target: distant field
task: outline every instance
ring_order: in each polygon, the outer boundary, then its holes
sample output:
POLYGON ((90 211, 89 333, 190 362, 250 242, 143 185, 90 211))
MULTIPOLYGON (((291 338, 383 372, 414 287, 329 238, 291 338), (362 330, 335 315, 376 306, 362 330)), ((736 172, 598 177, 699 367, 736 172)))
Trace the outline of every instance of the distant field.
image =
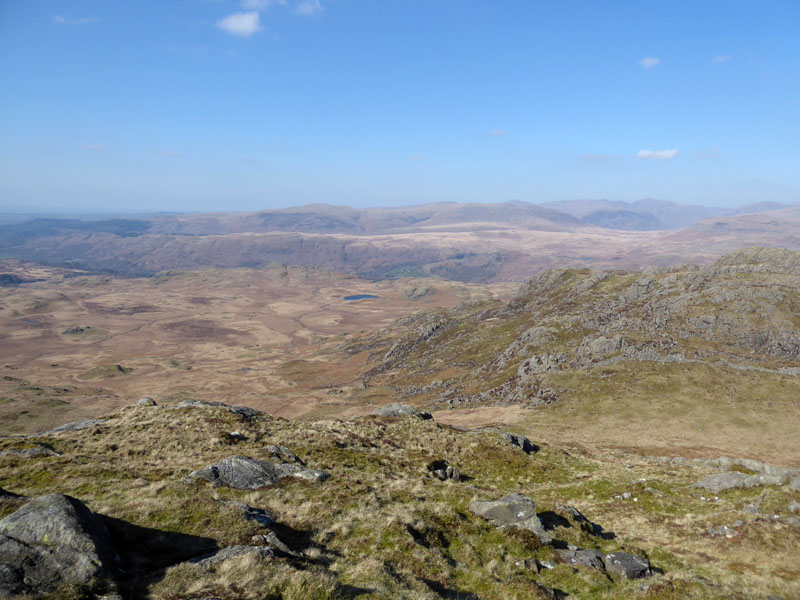
POLYGON ((428 279, 373 283, 339 273, 327 273, 306 269, 215 269, 135 279, 90 275, 11 262, 2 263, 2 271, 34 282, 0 290, 0 433, 30 432, 80 418, 93 417, 148 395, 164 401, 194 398, 245 404, 279 415, 299 416, 337 402, 337 394, 329 394, 331 381, 321 381, 318 388, 296 395, 292 383, 281 374, 291 360, 304 358, 324 344, 335 345, 361 330, 384 327, 398 318, 425 308, 454 306, 460 302, 512 293, 516 285, 478 286, 428 279), (343 297, 362 294, 379 297, 346 302, 343 297), (409 298, 415 288, 426 293, 409 298))

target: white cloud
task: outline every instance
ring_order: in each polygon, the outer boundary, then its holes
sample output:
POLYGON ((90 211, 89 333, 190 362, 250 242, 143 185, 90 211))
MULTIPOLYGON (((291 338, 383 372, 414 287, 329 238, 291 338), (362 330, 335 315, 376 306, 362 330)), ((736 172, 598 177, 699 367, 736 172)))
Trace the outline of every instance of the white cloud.
POLYGON ((52 18, 53 22, 63 25, 74 25, 74 26, 91 24, 100 20, 99 18, 94 16, 81 18, 73 18, 67 15, 57 15, 52 18))
POLYGON ((503 130, 498 129, 494 129, 491 133, 492 136, 504 136, 506 132, 503 130))
POLYGON ((217 27, 231 34, 243 37, 248 37, 256 33, 261 30, 260 19, 259 13, 255 11, 248 12, 234 13, 222 19, 216 23, 217 27))
POLYGON ((83 150, 92 151, 96 151, 100 152, 108 150, 107 144, 103 143, 88 143, 83 146, 83 150))
POLYGON ((679 153, 677 149, 669 149, 667 150, 658 150, 654 151, 648 150, 642 150, 637 153, 637 157, 645 159, 658 160, 667 160, 676 158, 679 153))
POLYGON ((319 0, 303 0, 297 4, 296 12, 302 15, 309 16, 313 16, 322 12, 324 8, 319 0))
POLYGON ((154 154, 162 156, 173 157, 180 157, 183 155, 180 153, 172 151, 160 150, 159 151, 155 151, 154 154))
POLYGON ((713 56, 712 63, 722 63, 727 62, 733 60, 733 57, 729 55, 719 55, 714 57, 713 56))
POLYGON ((420 155, 415 155, 410 158, 410 161, 415 162, 421 161, 424 158, 420 155))
POLYGON ((660 65, 661 61, 659 58, 651 57, 647 57, 639 61, 639 63, 643 68, 648 69, 655 67, 660 65))
POLYGON ((286 6, 289 0, 242 0, 241 5, 244 9, 260 10, 264 10, 273 5, 286 6))

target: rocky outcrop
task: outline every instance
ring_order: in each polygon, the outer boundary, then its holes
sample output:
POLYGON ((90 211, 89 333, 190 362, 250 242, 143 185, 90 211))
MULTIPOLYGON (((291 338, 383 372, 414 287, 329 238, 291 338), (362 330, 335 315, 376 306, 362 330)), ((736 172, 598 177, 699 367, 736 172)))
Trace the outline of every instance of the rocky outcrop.
POLYGON ((177 409, 185 408, 208 407, 221 407, 233 414, 240 416, 246 420, 258 416, 263 415, 263 412, 246 406, 233 406, 217 401, 183 401, 175 405, 177 409))
POLYGON ((32 448, 28 448, 17 450, 8 450, 0 452, 0 457, 4 456, 24 458, 51 457, 57 457, 62 455, 47 445, 38 445, 32 448))
POLYGON ((562 562, 571 565, 584 565, 601 571, 605 570, 604 556, 602 552, 593 549, 581 550, 564 549, 566 550, 558 550, 557 553, 562 562))
POLYGON ((204 569, 210 569, 215 567, 221 563, 230 559, 243 556, 253 555, 265 560, 271 559, 275 557, 275 552, 270 546, 239 545, 223 548, 211 554, 196 558, 188 562, 195 564, 204 569))
POLYGON ((749 488, 767 485, 780 485, 786 481, 786 477, 775 474, 757 474, 749 475, 736 471, 727 472, 711 475, 697 482, 694 487, 705 489, 716 494, 729 489, 740 488, 749 488))
POLYGON ((427 467, 428 472, 441 481, 451 480, 456 481, 461 481, 461 474, 459 470, 451 465, 446 460, 435 460, 428 464, 427 467))
POLYGON ((377 416, 406 417, 414 417, 426 420, 430 420, 433 418, 431 414, 427 412, 419 410, 407 404, 397 403, 391 403, 377 408, 370 414, 377 416))
POLYGON ((651 575, 651 569, 649 561, 645 558, 634 555, 624 552, 614 552, 605 556, 605 568, 608 573, 627 579, 637 579, 647 577, 651 575))
POLYGON ((153 398, 149 397, 141 397, 133 406, 140 407, 146 407, 157 406, 156 402, 153 398))
POLYGON ((94 581, 111 579, 116 571, 114 559, 116 551, 104 523, 79 500, 62 494, 52 494, 32 500, 0 522, 0 596, 5 597, 16 594, 28 594, 35 595, 52 593, 64 584, 88 584, 94 581))
POLYGON ((106 419, 87 419, 89 420, 84 420, 67 423, 47 431, 31 435, 30 438, 43 437, 53 435, 64 432, 76 432, 93 427, 108 423, 106 419))
POLYGON ((301 467, 296 464, 267 462, 244 456, 231 456, 205 468, 194 471, 182 481, 191 484, 201 480, 208 481, 216 487, 230 487, 238 489, 257 489, 270 486, 281 479, 291 477, 316 482, 322 482, 330 476, 328 472, 301 467))
POLYGON ((544 544, 550 543, 552 539, 546 531, 536 512, 536 504, 528 497, 521 494, 511 494, 497 500, 491 501, 475 501, 470 504, 469 511, 490 521, 494 525, 501 528, 514 527, 532 532, 544 544))
POLYGON ((518 448, 527 454, 533 453, 538 451, 539 447, 534 444, 526 437, 521 435, 508 432, 504 432, 500 434, 501 438, 507 440, 511 446, 518 448))

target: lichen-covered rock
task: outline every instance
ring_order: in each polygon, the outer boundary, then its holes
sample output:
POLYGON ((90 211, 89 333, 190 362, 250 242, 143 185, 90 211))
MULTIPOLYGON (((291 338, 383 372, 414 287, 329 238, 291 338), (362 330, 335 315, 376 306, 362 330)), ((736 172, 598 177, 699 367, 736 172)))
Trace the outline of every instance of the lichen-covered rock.
POLYGON ((62 455, 50 447, 43 445, 39 445, 32 448, 27 448, 19 450, 9 450, 0 452, 0 456, 7 456, 25 458, 50 457, 57 457, 62 455))
POLYGON ((133 406, 140 407, 148 407, 157 406, 156 402, 153 398, 149 397, 141 397, 133 406))
POLYGON ((267 462, 243 456, 231 456, 205 468, 193 472, 182 481, 191 484, 199 480, 204 480, 210 482, 216 487, 230 487, 238 489, 257 489, 270 486, 282 478, 291 477, 317 482, 326 480, 330 475, 326 472, 302 467, 295 464, 267 462))
POLYGON ((265 447, 265 451, 269 453, 270 460, 288 463, 294 463, 305 467, 305 462, 298 457, 286 446, 270 445, 265 447))
POLYGON ((766 485, 779 485, 785 481, 785 477, 779 475, 757 474, 749 475, 736 471, 720 473, 708 476, 693 485, 696 487, 709 490, 713 493, 719 493, 726 490, 736 488, 749 488, 766 485))
POLYGON ((246 406, 233 406, 217 401, 193 401, 181 401, 175 408, 216 407, 220 407, 224 408, 229 412, 240 416, 245 419, 249 419, 258 416, 263 415, 263 412, 246 406))
POLYGON ((538 451, 539 447, 534 444, 526 437, 521 435, 508 432, 504 432, 500 434, 502 438, 508 441, 510 445, 520 449, 527 454, 538 451))
POLYGON ((649 561, 645 558, 634 555, 624 552, 615 552, 605 556, 605 568, 608 573, 628 579, 637 579, 646 577, 652 574, 649 561))
POLYGON ((386 405, 379 407, 372 411, 372 415, 379 416, 390 416, 399 417, 410 416, 420 418, 424 420, 429 420, 433 418, 431 414, 427 412, 419 410, 407 404, 399 403, 391 403, 386 405))
POLYGON ((536 506, 532 499, 521 494, 511 494, 497 500, 491 501, 475 501, 470 504, 469 511, 488 520, 498 527, 515 527, 532 532, 542 543, 546 544, 552 541, 550 536, 545 530, 543 525, 536 512, 536 506))
POLYGON ((255 555, 263 559, 270 559, 275 556, 275 552, 270 546, 237 545, 223 548, 213 553, 196 558, 188 561, 208 570, 220 563, 236 557, 248 555, 255 555))
POLYGON ((456 481, 461 481, 461 474, 459 470, 451 465, 445 460, 435 460, 427 465, 427 470, 435 477, 443 481, 451 480, 456 481))
POLYGON ((580 550, 572 550, 566 549, 564 550, 558 550, 557 553, 563 562, 570 565, 584 565, 601 571, 605 570, 604 555, 600 551, 592 549, 580 550))
POLYGON ((116 551, 104 523, 79 500, 62 494, 52 494, 34 499, 0 521, 0 597, 27 594, 35 595, 51 593, 63 584, 87 584, 94 580, 111 580, 115 572, 114 558, 116 551))
POLYGON ((56 434, 63 432, 76 432, 96 426, 102 425, 107 423, 107 419, 87 419, 89 420, 84 420, 67 423, 50 430, 28 436, 32 438, 43 437, 56 434))

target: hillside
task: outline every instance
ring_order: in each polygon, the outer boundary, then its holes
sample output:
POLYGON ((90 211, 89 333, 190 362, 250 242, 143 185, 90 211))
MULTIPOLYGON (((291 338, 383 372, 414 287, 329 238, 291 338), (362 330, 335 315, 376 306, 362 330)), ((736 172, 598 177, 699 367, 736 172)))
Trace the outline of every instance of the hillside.
POLYGON ((800 253, 784 250, 750 249, 727 256, 707 267, 679 267, 635 273, 563 269, 547 271, 528 281, 512 301, 463 306, 450 311, 425 312, 397 322, 393 328, 356 337, 338 352, 364 361, 359 375, 367 389, 354 395, 353 402, 398 396, 432 410, 440 410, 439 419, 462 423, 459 409, 468 409, 462 421, 522 423, 555 441, 586 445, 636 447, 652 453, 735 454, 799 466, 800 446, 794 432, 799 423, 800 365, 800 253))
POLYGON ((33 437, 0 438, 0 518, 0 593, 13 599, 24 593, 62 599, 203 599, 464 598, 488 600, 573 598, 598 599, 686 599, 796 597, 799 590, 796 556, 800 546, 800 523, 787 506, 798 493, 785 485, 790 475, 771 476, 769 494, 760 486, 711 493, 693 485, 706 477, 720 478, 719 464, 645 458, 619 452, 596 454, 542 444, 496 431, 453 428, 419 416, 377 416, 299 423, 271 417, 244 407, 186 401, 164 405, 146 399, 99 419, 73 424, 33 437))

